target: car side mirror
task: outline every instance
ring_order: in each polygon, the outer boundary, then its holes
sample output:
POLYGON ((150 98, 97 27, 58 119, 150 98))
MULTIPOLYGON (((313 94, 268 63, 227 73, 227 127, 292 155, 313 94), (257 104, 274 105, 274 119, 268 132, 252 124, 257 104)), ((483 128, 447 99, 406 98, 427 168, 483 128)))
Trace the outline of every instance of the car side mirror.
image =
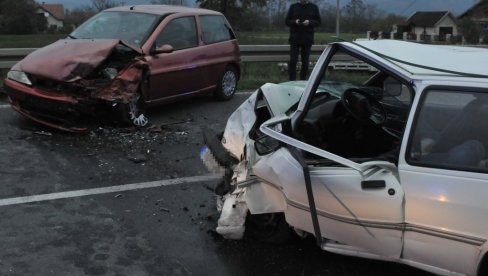
POLYGON ((156 48, 153 52, 153 54, 155 54, 170 53, 174 51, 174 47, 168 44, 165 44, 161 46, 156 48))
POLYGON ((275 151, 276 150, 280 147, 280 142, 277 140, 266 135, 265 135, 256 139, 254 144, 256 152, 260 155, 265 155, 275 151))

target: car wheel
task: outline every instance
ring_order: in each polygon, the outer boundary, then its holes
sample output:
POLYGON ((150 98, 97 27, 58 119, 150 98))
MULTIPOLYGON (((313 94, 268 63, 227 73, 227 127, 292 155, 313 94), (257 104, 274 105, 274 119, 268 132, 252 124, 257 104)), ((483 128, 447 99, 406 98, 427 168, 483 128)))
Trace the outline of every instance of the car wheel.
POLYGON ((143 127, 148 124, 149 120, 145 115, 145 110, 144 105, 140 96, 140 94, 135 94, 135 96, 130 99, 129 102, 125 103, 119 104, 120 108, 119 107, 120 118, 122 122, 133 125, 137 127, 143 127))
POLYGON ((231 66, 227 66, 222 76, 217 85, 217 89, 215 92, 215 97, 219 100, 230 100, 234 95, 236 91, 237 87, 238 77, 237 72, 235 68, 231 66))
POLYGON ((296 236, 294 232, 291 228, 286 221, 283 213, 270 213, 266 214, 262 214, 254 215, 249 214, 246 218, 246 229, 245 234, 250 237, 260 241, 268 243, 279 244, 284 243, 290 240, 296 236))

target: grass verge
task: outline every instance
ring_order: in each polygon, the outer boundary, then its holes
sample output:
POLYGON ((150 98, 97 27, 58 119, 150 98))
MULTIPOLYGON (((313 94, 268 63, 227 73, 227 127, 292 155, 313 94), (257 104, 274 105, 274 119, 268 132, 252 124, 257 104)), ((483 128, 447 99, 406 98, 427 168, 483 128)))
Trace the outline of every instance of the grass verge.
POLYGON ((259 63, 243 63, 242 65, 241 78, 238 85, 238 90, 245 90, 256 89, 265 83, 269 82, 274 83, 278 83, 283 82, 288 80, 288 73, 285 71, 281 71, 277 63, 275 62, 261 62, 259 63))

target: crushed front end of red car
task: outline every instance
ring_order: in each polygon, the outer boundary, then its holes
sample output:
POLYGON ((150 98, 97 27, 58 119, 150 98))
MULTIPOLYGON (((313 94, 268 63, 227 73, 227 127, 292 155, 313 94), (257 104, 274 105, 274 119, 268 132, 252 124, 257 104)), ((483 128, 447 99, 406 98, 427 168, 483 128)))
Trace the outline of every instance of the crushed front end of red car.
POLYGON ((42 124, 62 130, 72 132, 83 132, 87 130, 83 125, 82 121, 88 117, 101 116, 114 111, 119 104, 127 104, 135 98, 145 74, 148 70, 145 61, 140 57, 141 53, 115 39, 94 40, 82 39, 64 39, 33 52, 13 67, 5 79, 4 84, 10 103, 15 110, 27 117, 42 124))

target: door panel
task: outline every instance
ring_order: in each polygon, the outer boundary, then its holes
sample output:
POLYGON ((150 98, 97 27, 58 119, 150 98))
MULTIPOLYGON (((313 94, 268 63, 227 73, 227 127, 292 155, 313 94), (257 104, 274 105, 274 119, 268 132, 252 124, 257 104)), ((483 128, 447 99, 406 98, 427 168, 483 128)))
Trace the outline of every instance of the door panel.
POLYGON ((405 189, 406 205, 405 211, 407 230, 405 234, 404 259, 448 269, 460 273, 474 274, 481 247, 486 241, 486 237, 488 226, 486 197, 488 190, 486 174, 481 177, 474 173, 467 173, 464 178, 457 174, 452 174, 445 170, 415 168, 405 165, 401 170, 402 180, 405 189), (472 176, 467 178, 468 174, 472 176))
POLYGON ((173 46, 174 51, 170 53, 163 53, 153 56, 147 57, 151 73, 150 82, 150 89, 148 93, 148 100, 152 101, 164 98, 169 98, 186 95, 197 92, 204 87, 204 50, 199 47, 195 17, 191 16, 176 18, 168 22, 157 37, 154 48, 167 44, 173 46))
MULTIPOLYGON (((352 246, 360 247, 373 253, 396 258, 400 256, 402 244, 403 203, 403 191, 395 177, 385 169, 371 169, 363 176, 356 170, 345 167, 310 167, 312 187, 314 194, 322 236, 352 246), (367 180, 384 180, 386 187, 374 189, 361 189, 361 182, 367 180)), ((259 177, 281 188, 287 200, 288 209, 285 213, 287 220, 291 225, 313 233, 313 229, 302 169, 297 161, 292 156, 287 149, 282 148, 270 155, 262 158, 253 168, 254 173, 259 177)))

